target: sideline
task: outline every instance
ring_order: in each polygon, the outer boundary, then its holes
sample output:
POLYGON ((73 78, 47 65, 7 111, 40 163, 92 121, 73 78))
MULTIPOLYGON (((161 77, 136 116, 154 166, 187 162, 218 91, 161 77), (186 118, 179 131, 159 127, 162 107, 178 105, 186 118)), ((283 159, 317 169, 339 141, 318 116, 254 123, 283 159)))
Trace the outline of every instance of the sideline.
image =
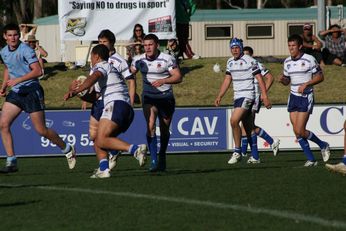
POLYGON ((100 195, 109 195, 114 196, 136 198, 177 203, 191 205, 201 206, 220 209, 228 209, 255 214, 263 214, 275 217, 287 219, 292 220, 295 222, 299 222, 299 221, 317 224, 322 226, 329 227, 346 229, 346 223, 342 221, 332 220, 328 220, 315 216, 307 215, 299 213, 262 208, 258 207, 247 206, 225 203, 216 202, 210 201, 204 201, 198 200, 179 197, 171 197, 155 195, 134 193, 128 192, 116 192, 110 191, 89 189, 77 188, 56 187, 52 186, 32 186, 9 184, 0 184, 0 187, 18 188, 25 187, 34 189, 38 189, 48 191, 63 191, 70 192, 87 193, 100 195))

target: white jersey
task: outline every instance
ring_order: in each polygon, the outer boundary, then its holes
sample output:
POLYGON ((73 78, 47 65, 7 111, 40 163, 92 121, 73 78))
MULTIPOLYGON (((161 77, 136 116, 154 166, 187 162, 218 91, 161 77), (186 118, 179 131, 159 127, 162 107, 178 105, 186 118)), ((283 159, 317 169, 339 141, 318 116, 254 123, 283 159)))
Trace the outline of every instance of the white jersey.
POLYGON ((228 74, 232 76, 234 95, 234 100, 245 97, 245 98, 254 99, 255 97, 255 88, 254 83, 255 75, 260 73, 260 70, 258 66, 257 61, 248 55, 243 55, 238 59, 230 58, 227 62, 226 70, 226 74, 228 74))
POLYGON ((102 95, 105 107, 109 102, 111 102, 117 100, 121 100, 126 102, 130 105, 130 99, 125 79, 117 69, 110 63, 106 61, 103 61, 98 63, 92 68, 92 72, 98 71, 102 73, 103 77, 99 79, 97 83, 100 88, 100 91, 102 95))
POLYGON ((145 54, 135 56, 131 66, 137 70, 141 72, 143 81, 143 94, 156 94, 165 92, 172 91, 172 84, 164 84, 157 88, 152 86, 151 83, 157 80, 162 79, 168 78, 170 75, 169 71, 170 71, 177 67, 177 64, 175 58, 168 54, 160 52, 157 58, 153 60, 147 58, 145 54))
MULTIPOLYGON (((261 73, 261 76, 263 77, 270 72, 268 71, 270 70, 266 69, 266 67, 264 65, 258 62, 257 63, 261 73)), ((260 90, 258 81, 255 77, 254 79, 255 89, 255 96, 257 97, 261 95, 261 91, 260 90)))
MULTIPOLYGON (((298 94, 298 90, 299 86, 311 80, 313 75, 321 71, 321 70, 316 60, 313 56, 307 54, 303 54, 302 56, 297 59, 293 59, 290 57, 286 58, 284 62, 284 76, 290 78, 291 82, 291 93, 298 96, 302 96, 303 94, 299 93, 298 94)), ((313 87, 307 87, 304 92, 304 94, 307 94, 313 92, 313 87)))

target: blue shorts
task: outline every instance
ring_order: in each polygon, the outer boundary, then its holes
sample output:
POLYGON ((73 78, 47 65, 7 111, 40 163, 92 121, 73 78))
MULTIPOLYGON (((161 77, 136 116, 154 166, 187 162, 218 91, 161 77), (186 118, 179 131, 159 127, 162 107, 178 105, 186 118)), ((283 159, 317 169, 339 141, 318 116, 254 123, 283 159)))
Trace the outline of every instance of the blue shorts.
POLYGON ((101 119, 107 119, 112 121, 117 124, 120 128, 120 132, 125 132, 130 126, 134 118, 134 112, 132 107, 126 102, 121 100, 117 100, 109 103, 104 107, 102 114, 101 119))
POLYGON ((92 105, 91 112, 91 116, 95 118, 98 122, 99 121, 102 115, 103 109, 104 107, 103 100, 96 100, 92 105))
POLYGON ((314 97, 313 93, 309 93, 309 94, 302 96, 297 96, 293 94, 290 94, 288 101, 288 108, 287 106, 288 112, 309 112, 309 114, 311 114, 313 110, 314 102, 314 97))
POLYGON ((259 95, 255 97, 254 103, 252 107, 252 111, 256 112, 254 113, 259 113, 261 106, 262 102, 260 98, 261 96, 259 95))
POLYGON ((237 107, 243 108, 247 110, 251 110, 254 103, 254 100, 252 99, 247 98, 243 97, 241 98, 237 98, 239 99, 234 100, 234 108, 239 108, 237 107))
POLYGON ((32 112, 42 111, 45 109, 44 98, 44 93, 43 88, 39 85, 35 85, 35 87, 32 87, 29 91, 17 93, 13 91, 9 91, 5 101, 15 105, 22 109, 24 111, 28 113, 34 113, 32 112))
POLYGON ((144 106, 145 104, 155 106, 158 110, 158 116, 161 118, 171 118, 173 115, 175 111, 175 99, 173 95, 170 95, 165 98, 155 98, 145 95, 142 98, 142 105, 144 106))

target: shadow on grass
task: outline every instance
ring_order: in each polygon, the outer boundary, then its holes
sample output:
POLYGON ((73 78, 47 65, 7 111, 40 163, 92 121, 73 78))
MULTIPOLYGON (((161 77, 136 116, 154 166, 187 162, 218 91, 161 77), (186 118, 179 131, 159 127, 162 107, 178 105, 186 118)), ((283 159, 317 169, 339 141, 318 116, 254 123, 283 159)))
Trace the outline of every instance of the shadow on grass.
POLYGON ((0 203, 0 208, 13 207, 19 206, 23 206, 31 204, 39 203, 42 201, 40 200, 35 200, 31 201, 22 201, 10 203, 0 203))
POLYGON ((187 67, 182 67, 180 68, 182 75, 184 75, 194 70, 199 69, 204 67, 204 65, 199 65, 201 64, 187 67))

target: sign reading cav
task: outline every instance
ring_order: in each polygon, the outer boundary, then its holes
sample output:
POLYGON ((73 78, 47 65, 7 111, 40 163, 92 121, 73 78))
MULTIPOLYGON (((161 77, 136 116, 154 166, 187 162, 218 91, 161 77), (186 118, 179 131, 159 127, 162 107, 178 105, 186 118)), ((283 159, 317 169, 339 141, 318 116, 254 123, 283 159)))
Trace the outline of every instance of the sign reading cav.
MULTIPOLYGON (((171 136, 168 146, 168 152, 217 151, 227 149, 226 134, 226 109, 196 109, 188 108, 184 109, 178 108, 175 112, 170 130, 171 136)), ((94 154, 93 142, 89 138, 89 123, 90 111, 46 111, 46 126, 55 130, 63 140, 75 146, 78 155, 83 154, 94 154)), ((28 114, 22 112, 13 124, 12 128, 15 152, 19 156, 38 156, 58 154, 62 155, 60 149, 54 144, 47 139, 39 136, 36 132, 28 114)), ((143 114, 141 109, 135 109, 135 118, 132 124, 126 133, 120 135, 120 138, 130 143, 139 144, 146 143, 146 125, 143 114)), ((0 143, 0 153, 6 153, 1 141, 0 143)), ((157 128, 157 137, 160 138, 159 128, 157 128)))

